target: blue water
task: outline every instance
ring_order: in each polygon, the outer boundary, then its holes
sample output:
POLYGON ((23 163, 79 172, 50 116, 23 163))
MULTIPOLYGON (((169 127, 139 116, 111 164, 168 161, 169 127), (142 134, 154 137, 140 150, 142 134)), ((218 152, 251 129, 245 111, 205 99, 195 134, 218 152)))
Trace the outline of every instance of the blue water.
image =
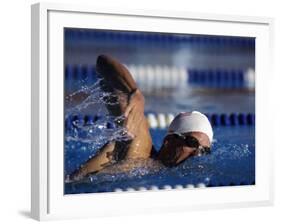
POLYGON ((157 95, 149 95, 145 96, 146 98, 145 104, 146 111, 150 111, 156 113, 178 113, 182 111, 188 111, 197 110, 203 113, 225 113, 230 114, 234 112, 237 113, 255 113, 255 92, 246 90, 236 89, 223 89, 225 90, 217 89, 195 88, 189 87, 185 87, 181 89, 170 90, 169 92, 162 91, 157 95))
MULTIPOLYGON (((175 186, 176 185, 182 185, 203 183, 207 186, 222 186, 245 185, 250 185, 255 183, 255 128, 252 126, 239 126, 235 127, 218 127, 214 128, 215 140, 213 144, 211 154, 199 157, 192 157, 177 167, 173 168, 168 168, 155 166, 154 161, 150 160, 140 162, 141 164, 139 168, 126 173, 104 173, 92 176, 79 183, 69 183, 65 184, 65 194, 104 192, 111 192, 118 188, 122 189, 144 187, 148 188, 154 185, 161 189, 165 185, 175 186)), ((91 144, 78 142, 68 141, 65 146, 65 172, 67 174, 74 170, 90 156, 98 150, 98 148, 92 148, 91 144)), ((162 129, 150 129, 155 147, 159 149, 166 131, 162 129)))
MULTIPOLYGON (((127 172, 116 173, 115 170, 106 169, 102 172, 84 179, 78 183, 65 183, 65 194, 105 192, 111 192, 118 188, 124 189, 156 186, 161 189, 166 185, 173 187, 177 185, 181 185, 185 186, 189 184, 195 185, 202 183, 208 186, 219 186, 250 185, 255 183, 255 126, 247 125, 236 126, 214 126, 214 141, 211 154, 199 157, 192 157, 177 167, 173 168, 166 168, 151 159, 143 161, 129 161, 137 166, 127 172)), ((97 84, 89 88, 81 89, 92 94, 83 101, 77 104, 71 97, 67 99, 66 116, 74 112, 82 115, 87 113, 107 115, 92 124, 84 125, 75 120, 74 128, 66 130, 65 146, 64 155, 65 176, 71 173, 92 156, 96 154, 99 150, 107 141, 114 140, 126 137, 121 135, 123 128, 113 127, 108 127, 108 121, 114 121, 115 118, 107 114, 105 106, 108 93, 101 92, 97 84)), ((208 91, 188 88, 190 89, 182 89, 175 92, 169 92, 165 97, 165 94, 146 96, 146 112, 150 110, 154 112, 172 112, 176 113, 195 109, 205 113, 209 112, 213 113, 217 111, 227 113, 234 112, 254 112, 254 93, 234 90, 225 91, 219 90, 208 91)), ((159 150, 161 146, 166 130, 162 129, 150 129, 155 148, 159 150)))
MULTIPOLYGON (((145 112, 162 113, 178 113, 184 111, 189 111, 196 110, 201 112, 210 114, 215 113, 225 113, 229 114, 234 113, 255 113, 255 91, 250 90, 232 89, 215 89, 193 88, 188 86, 183 88, 166 91, 164 90, 154 94, 145 94, 145 112)), ((94 103, 89 103, 86 107, 80 108, 78 112, 83 115, 90 114, 97 114, 97 112, 106 113, 105 107, 99 101, 94 103)), ((66 103, 66 110, 73 109, 73 104, 66 103)))
POLYGON ((145 65, 150 64, 182 66, 190 68, 232 68, 246 69, 250 67, 254 68, 255 62, 255 39, 248 37, 237 37, 231 36, 227 37, 221 36, 193 35, 186 35, 142 32, 133 32, 87 29, 73 29, 67 28, 65 31, 65 62, 68 64, 92 64, 96 59, 99 54, 110 54, 117 58, 125 64, 141 64, 145 65))

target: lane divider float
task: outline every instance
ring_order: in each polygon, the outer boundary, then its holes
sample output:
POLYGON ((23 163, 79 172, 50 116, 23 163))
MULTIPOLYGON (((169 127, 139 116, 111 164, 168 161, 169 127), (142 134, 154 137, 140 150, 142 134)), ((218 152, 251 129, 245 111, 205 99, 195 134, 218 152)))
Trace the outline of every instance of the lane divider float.
MULTIPOLYGON (((250 68, 246 70, 237 70, 215 69, 187 69, 183 67, 177 67, 162 65, 136 65, 133 64, 125 66, 128 68, 140 89, 145 92, 150 92, 154 90, 185 87, 189 85, 196 87, 219 88, 240 88, 255 89, 255 73, 254 69, 250 68)), ((94 65, 65 65, 65 87, 67 91, 74 91, 80 89, 84 86, 89 86, 95 83, 98 78, 94 65)))
MULTIPOLYGON (((206 115, 213 126, 251 126, 255 125, 255 114, 251 113, 238 113, 224 114, 226 113, 218 114, 215 113, 211 114, 206 113, 206 115)), ((76 127, 80 127, 86 125, 91 125, 104 117, 100 115, 84 115, 86 116, 78 114, 74 115, 69 115, 65 120, 65 124, 66 132, 76 127)), ((166 129, 170 124, 176 115, 171 113, 166 114, 162 113, 146 113, 147 120, 151 129, 166 129)), ((111 129, 117 126, 116 124, 109 122, 105 122, 105 128, 111 129)))
POLYGON ((159 186, 153 185, 146 187, 140 187, 132 188, 134 187, 123 188, 125 189, 118 188, 114 189, 114 192, 131 192, 138 191, 163 190, 170 190, 175 189, 179 190, 186 189, 205 188, 207 187, 226 186, 232 186, 251 185, 255 183, 253 182, 249 183, 245 182, 233 183, 234 182, 225 183, 211 184, 213 183, 207 184, 201 182, 196 184, 190 183, 183 185, 182 184, 168 185, 159 186))
POLYGON ((246 70, 235 69, 237 70, 219 69, 189 69, 188 72, 188 83, 193 85, 202 87, 221 88, 243 88, 254 89, 255 87, 255 72, 253 68, 250 68, 246 70))

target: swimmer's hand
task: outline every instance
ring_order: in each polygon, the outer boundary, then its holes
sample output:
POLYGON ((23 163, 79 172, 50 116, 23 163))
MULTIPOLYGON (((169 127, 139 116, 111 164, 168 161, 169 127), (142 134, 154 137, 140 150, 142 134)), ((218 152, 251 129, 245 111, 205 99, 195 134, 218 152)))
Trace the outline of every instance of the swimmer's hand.
POLYGON ((135 89, 130 95, 129 98, 129 102, 127 107, 124 113, 124 115, 126 119, 124 124, 128 131, 128 134, 132 136, 130 137, 135 137, 137 134, 141 123, 145 117, 144 116, 144 107, 145 101, 144 97, 139 89, 135 89))

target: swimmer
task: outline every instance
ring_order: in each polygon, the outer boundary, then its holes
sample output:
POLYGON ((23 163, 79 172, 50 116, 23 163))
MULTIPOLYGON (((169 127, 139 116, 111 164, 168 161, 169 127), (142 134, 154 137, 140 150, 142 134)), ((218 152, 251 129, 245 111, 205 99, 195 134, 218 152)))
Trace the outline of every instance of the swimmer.
POLYGON ((206 116, 201 113, 196 111, 190 112, 184 112, 177 115, 171 123, 158 153, 153 146, 152 139, 149 130, 149 125, 144 113, 145 98, 137 86, 129 71, 120 63, 112 57, 104 55, 100 55, 97 59, 96 67, 97 73, 101 76, 102 80, 101 87, 104 91, 108 91, 117 94, 117 104, 106 104, 107 108, 110 114, 114 116, 119 116, 124 115, 125 119, 124 122, 117 124, 126 128, 127 134, 132 138, 127 141, 115 141, 106 143, 97 154, 86 162, 77 170, 70 175, 67 179, 71 181, 77 181, 90 174, 94 174, 108 167, 113 167, 120 163, 125 164, 126 170, 133 168, 125 161, 152 159, 167 167, 173 167, 179 165, 189 157, 209 153, 213 137, 213 133, 211 125, 206 116))

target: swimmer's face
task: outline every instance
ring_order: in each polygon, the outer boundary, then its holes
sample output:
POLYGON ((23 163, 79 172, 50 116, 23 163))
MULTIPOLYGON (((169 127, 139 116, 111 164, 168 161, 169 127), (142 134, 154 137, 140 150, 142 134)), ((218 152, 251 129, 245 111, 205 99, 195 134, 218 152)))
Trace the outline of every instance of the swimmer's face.
MULTIPOLYGON (((168 167, 176 166, 185 160, 190 157, 198 154, 198 150, 194 148, 187 146, 184 139, 176 136, 177 135, 169 135, 167 136, 166 136, 161 147, 158 158, 165 166, 170 166, 168 167)), ((187 136, 191 136, 197 139, 200 145, 204 147, 210 147, 210 142, 206 134, 199 132, 189 132, 182 135, 187 136)))

